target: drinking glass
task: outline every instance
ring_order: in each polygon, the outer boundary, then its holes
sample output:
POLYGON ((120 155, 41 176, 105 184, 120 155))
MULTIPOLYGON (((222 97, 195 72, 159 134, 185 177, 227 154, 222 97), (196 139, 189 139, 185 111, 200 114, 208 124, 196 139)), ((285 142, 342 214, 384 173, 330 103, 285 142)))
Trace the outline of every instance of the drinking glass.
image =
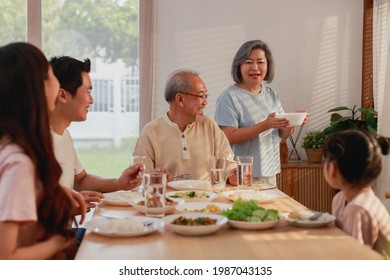
MULTIPOLYGON (((146 156, 131 156, 131 161, 130 163, 131 165, 138 164, 142 165, 144 171, 139 171, 139 173, 138 175, 141 179, 141 181, 143 177, 143 173, 146 172, 146 156)), ((142 192, 143 194, 144 190, 143 183, 141 185, 137 187, 137 190, 142 192)))
POLYGON ((236 160, 237 164, 237 170, 238 188, 247 188, 251 186, 252 184, 253 161, 253 156, 237 156, 236 160))
POLYGON ((143 178, 144 193, 145 209, 145 215, 155 217, 163 217, 165 214, 165 195, 166 189, 167 177, 165 173, 144 173, 143 178))
POLYGON ((131 164, 138 164, 142 165, 145 171, 146 171, 146 156, 131 156, 131 164))
POLYGON ((216 190, 221 190, 225 188, 226 183, 226 179, 225 175, 226 171, 226 157, 222 156, 211 156, 210 159, 210 179, 212 188, 216 190))

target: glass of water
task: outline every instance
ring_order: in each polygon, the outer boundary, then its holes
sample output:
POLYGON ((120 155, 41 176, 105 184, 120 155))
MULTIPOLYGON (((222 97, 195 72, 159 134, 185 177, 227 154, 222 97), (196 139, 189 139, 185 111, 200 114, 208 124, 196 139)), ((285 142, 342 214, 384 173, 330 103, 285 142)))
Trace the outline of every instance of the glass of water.
MULTIPOLYGON (((143 166, 143 172, 141 171, 140 170, 138 175, 141 179, 141 181, 143 177, 143 173, 146 172, 146 156, 131 156, 131 161, 130 163, 131 165, 138 164, 143 166)), ((143 183, 136 189, 139 191, 144 192, 143 183)))
POLYGON ((145 173, 143 177, 143 183, 145 190, 144 194, 145 210, 145 215, 155 217, 163 217, 165 214, 165 194, 166 190, 167 178, 165 173, 145 173))
POLYGON ((252 184, 253 161, 253 156, 238 156, 236 157, 237 167, 237 174, 238 188, 247 188, 251 186, 252 184))
POLYGON ((211 156, 210 159, 210 179, 212 188, 216 190, 221 190, 225 188, 226 182, 226 157, 224 156, 211 156))

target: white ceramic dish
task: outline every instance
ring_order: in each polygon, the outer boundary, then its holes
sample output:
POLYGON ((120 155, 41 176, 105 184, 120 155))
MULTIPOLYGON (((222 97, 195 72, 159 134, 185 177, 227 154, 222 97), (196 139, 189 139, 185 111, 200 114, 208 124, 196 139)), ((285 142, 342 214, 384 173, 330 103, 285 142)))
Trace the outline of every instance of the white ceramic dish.
POLYGON ((301 126, 307 114, 308 113, 302 112, 294 112, 292 113, 276 114, 275 117, 278 118, 284 118, 288 119, 290 124, 288 125, 291 127, 301 126))
POLYGON ((167 192, 166 194, 166 198, 172 200, 183 199, 187 202, 208 202, 216 198, 216 193, 199 190, 200 191, 181 191, 167 192), (195 193, 195 197, 191 197, 187 196, 191 193, 195 193))
POLYGON ((130 237, 147 235, 160 229, 165 225, 161 219, 146 217, 134 216, 130 218, 114 218, 96 217, 89 221, 85 224, 85 228, 90 231, 97 234, 106 236, 115 237, 130 237), (135 222, 137 226, 133 228, 135 222), (141 223, 142 227, 139 227, 139 223, 141 223))
POLYGON ((115 191, 117 192, 104 193, 105 198, 104 196, 103 202, 110 205, 123 206, 129 206, 130 201, 136 201, 142 199, 143 199, 142 193, 137 191, 115 191))
POLYGON ((255 222, 247 222, 243 221, 229 220, 228 224, 233 227, 238 229, 249 230, 260 230, 272 228, 276 226, 279 222, 280 220, 275 221, 255 222))
POLYGON ((276 199, 283 198, 286 196, 281 192, 280 191, 273 189, 269 189, 271 190, 236 190, 224 192, 223 191, 222 195, 232 201, 235 201, 240 198, 245 201, 254 200, 258 201, 260 203, 269 203, 274 201, 276 199))
POLYGON ((298 218, 290 218, 289 215, 291 213, 280 213, 281 217, 285 219, 288 223, 294 226, 306 228, 314 228, 323 227, 328 225, 332 223, 336 220, 336 217, 328 213, 323 213, 318 219, 313 221, 309 220, 309 217, 313 216, 314 212, 310 210, 301 210, 303 211, 298 211, 300 217, 298 218))
POLYGON ((208 213, 183 213, 179 214, 176 214, 163 217, 162 219, 166 227, 171 230, 178 234, 185 235, 190 235, 194 236, 199 235, 206 235, 214 233, 219 230, 222 226, 228 222, 228 219, 225 217, 220 215, 208 213), (216 224, 212 225, 193 225, 195 226, 187 225, 176 225, 172 224, 172 221, 181 216, 188 219, 195 219, 201 217, 207 217, 212 219, 216 219, 216 224))
POLYGON ((168 186, 176 190, 209 190, 211 189, 211 185, 210 181, 204 180, 176 180, 178 181, 174 181, 168 182, 168 186))
MULTIPOLYGON (((183 199, 177 199, 173 201, 177 203, 173 205, 166 205, 165 208, 165 215, 170 214, 171 214, 175 211, 176 207, 177 207, 185 203, 185 200, 183 199)), ((140 212, 145 214, 146 210, 146 209, 145 205, 139 205, 138 202, 140 201, 133 201, 129 203, 134 209, 140 212)))
MULTIPOLYGON (((206 213, 210 213, 219 214, 222 212, 214 212, 210 211, 207 207, 211 207, 216 206, 222 211, 231 209, 232 205, 231 204, 212 202, 189 202, 176 206, 176 210, 180 211, 181 212, 187 212, 206 213)), ((211 209, 213 208, 208 208, 211 209)))

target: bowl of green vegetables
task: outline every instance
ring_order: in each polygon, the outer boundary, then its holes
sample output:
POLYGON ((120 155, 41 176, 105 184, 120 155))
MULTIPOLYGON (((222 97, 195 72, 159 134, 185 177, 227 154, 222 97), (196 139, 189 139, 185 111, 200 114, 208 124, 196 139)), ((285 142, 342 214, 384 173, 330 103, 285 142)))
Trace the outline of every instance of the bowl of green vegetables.
POLYGON ((228 224, 235 228, 247 230, 259 230, 273 228, 278 224, 280 220, 279 211, 276 209, 266 209, 261 206, 256 200, 245 201, 241 199, 237 199, 233 204, 232 208, 229 210, 222 211, 221 215, 227 217, 229 221, 228 224))

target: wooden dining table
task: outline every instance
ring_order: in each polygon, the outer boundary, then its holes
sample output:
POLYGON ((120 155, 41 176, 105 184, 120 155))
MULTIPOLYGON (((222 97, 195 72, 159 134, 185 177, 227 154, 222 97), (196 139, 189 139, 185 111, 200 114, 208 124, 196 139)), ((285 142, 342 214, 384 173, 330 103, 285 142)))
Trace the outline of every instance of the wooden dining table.
MULTIPOLYGON (((263 230, 244 230, 233 228, 226 224, 219 230, 213 234, 202 236, 189 236, 176 234, 166 227, 147 235, 134 237, 115 237, 100 235, 87 230, 79 248, 76 259, 81 260, 108 260, 112 259, 121 260, 255 260, 259 259, 272 260, 359 260, 384 259, 381 255, 367 246, 361 244, 356 240, 332 224, 318 228, 303 228, 294 226, 283 220, 275 227, 263 230)), ((306 207, 285 194, 282 198, 278 198, 263 204, 263 208, 277 209, 281 212, 288 212, 307 209, 306 207)), ((119 217, 127 217, 133 215, 142 215, 130 206, 113 206, 103 202, 96 208, 94 216, 98 215, 103 212, 119 217)), ((229 199, 219 194, 212 202, 233 203, 229 199)), ((234 190, 236 187, 227 187, 226 190, 234 190)))

